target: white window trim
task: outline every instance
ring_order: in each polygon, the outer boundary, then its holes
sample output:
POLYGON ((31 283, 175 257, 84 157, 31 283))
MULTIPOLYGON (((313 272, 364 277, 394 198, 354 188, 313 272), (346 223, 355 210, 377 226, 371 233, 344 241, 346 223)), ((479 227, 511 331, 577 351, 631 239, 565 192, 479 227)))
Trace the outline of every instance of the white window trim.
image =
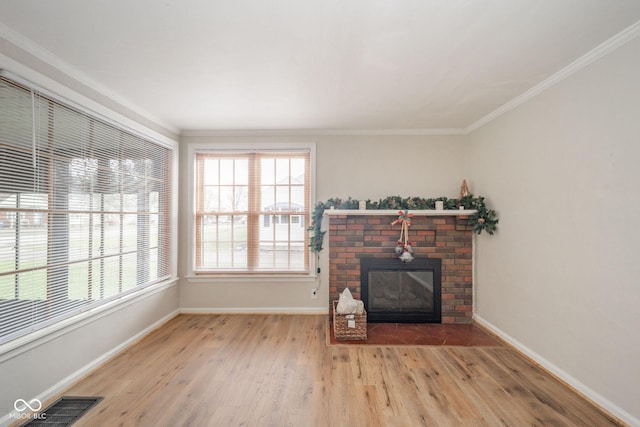
POLYGON ((270 142, 256 141, 254 142, 243 142, 231 143, 227 142, 193 143, 188 144, 187 174, 188 178, 187 183, 187 237, 187 251, 188 265, 186 277, 189 283, 220 281, 246 281, 246 279, 285 279, 290 280, 312 278, 316 278, 316 257, 310 252, 308 273, 282 273, 264 274, 248 273, 220 274, 216 273, 210 274, 195 274, 195 167, 195 157, 198 152, 235 151, 233 152, 275 151, 309 150, 310 159, 309 164, 310 170, 309 195, 310 211, 312 211, 316 201, 315 191, 316 177, 316 142, 270 142))
POLYGON ((124 295, 105 304, 93 308, 89 310, 71 317, 62 320, 0 345, 0 364, 55 339, 72 331, 90 324, 103 317, 111 314, 123 309, 129 305, 139 302, 155 294, 177 285, 178 278, 172 277, 168 279, 146 287, 134 292, 124 295))

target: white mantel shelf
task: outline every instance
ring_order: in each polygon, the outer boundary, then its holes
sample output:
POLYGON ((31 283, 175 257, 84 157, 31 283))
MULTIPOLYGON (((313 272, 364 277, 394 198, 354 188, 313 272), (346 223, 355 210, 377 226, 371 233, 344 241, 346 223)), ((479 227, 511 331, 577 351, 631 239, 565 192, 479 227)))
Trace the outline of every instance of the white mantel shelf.
MULTIPOLYGON (((336 216, 342 215, 353 216, 399 216, 399 210, 385 210, 373 209, 369 210, 351 209, 326 209, 323 215, 336 216)), ((477 213, 477 210, 461 210, 448 209, 444 210, 408 210, 408 213, 417 216, 468 216, 477 213)))

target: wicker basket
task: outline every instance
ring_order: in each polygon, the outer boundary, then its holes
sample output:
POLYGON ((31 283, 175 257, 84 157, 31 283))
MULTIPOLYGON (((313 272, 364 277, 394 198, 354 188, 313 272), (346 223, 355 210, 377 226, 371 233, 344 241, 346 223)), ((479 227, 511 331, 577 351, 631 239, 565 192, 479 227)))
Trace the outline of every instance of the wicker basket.
POLYGON ((333 304, 333 327, 336 340, 367 340, 367 315, 365 310, 362 314, 340 314, 336 313, 336 308, 338 301, 334 299, 333 304))

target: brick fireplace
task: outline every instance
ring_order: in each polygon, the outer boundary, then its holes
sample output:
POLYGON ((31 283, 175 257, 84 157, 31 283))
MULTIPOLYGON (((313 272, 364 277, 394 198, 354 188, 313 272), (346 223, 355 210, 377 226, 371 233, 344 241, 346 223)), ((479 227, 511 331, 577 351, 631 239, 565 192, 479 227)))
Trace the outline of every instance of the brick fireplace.
MULTIPOLYGON (((414 214, 409 231, 409 238, 413 245, 415 258, 441 258, 441 313, 442 323, 472 323, 472 254, 473 232, 468 223, 468 216, 475 211, 452 211, 410 211, 414 214)), ((348 286, 355 299, 361 299, 360 258, 371 258, 392 259, 397 258, 394 249, 400 233, 400 226, 390 224, 399 217, 396 211, 338 210, 325 211, 329 224, 328 230, 329 248, 329 308, 333 307, 331 301, 338 299, 340 293, 348 286)))

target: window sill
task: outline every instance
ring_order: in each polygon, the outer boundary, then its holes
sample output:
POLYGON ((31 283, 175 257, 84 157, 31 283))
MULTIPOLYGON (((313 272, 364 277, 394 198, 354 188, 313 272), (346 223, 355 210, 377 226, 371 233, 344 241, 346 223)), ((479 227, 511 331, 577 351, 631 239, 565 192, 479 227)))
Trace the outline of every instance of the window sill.
POLYGON ((54 339, 86 325, 102 317, 106 316, 124 308, 125 306, 136 303, 156 293, 175 285, 178 279, 173 277, 153 285, 148 286, 136 291, 122 296, 107 303, 96 307, 84 312, 62 320, 0 345, 0 364, 6 361, 54 339))

